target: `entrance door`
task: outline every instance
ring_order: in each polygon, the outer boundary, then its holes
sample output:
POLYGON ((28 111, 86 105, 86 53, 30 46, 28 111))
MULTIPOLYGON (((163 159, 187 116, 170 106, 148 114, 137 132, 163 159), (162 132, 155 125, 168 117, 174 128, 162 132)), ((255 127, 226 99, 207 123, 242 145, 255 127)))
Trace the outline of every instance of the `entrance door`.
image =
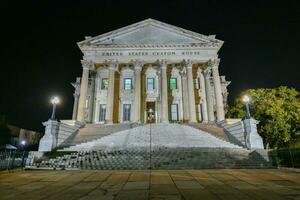
POLYGON ((123 104, 123 122, 127 122, 130 121, 131 111, 131 104, 123 104))
POLYGON ((106 109, 106 105, 104 104, 100 104, 99 120, 99 122, 105 122, 106 109))
POLYGON ((174 121, 178 121, 178 104, 171 104, 171 120, 174 121))
POLYGON ((146 102, 146 117, 147 115, 146 122, 149 123, 154 123, 156 121, 155 116, 155 102, 146 102))

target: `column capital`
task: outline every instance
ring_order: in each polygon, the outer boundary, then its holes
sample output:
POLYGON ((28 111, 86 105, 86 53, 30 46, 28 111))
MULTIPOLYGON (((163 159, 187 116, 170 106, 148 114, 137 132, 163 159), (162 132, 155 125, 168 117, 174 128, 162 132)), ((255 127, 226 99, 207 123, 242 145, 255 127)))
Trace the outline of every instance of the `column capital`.
POLYGON ((133 64, 135 70, 142 70, 142 68, 145 63, 144 61, 140 60, 131 60, 130 63, 133 64))
POLYGON ((118 70, 118 68, 119 64, 117 60, 105 60, 104 64, 110 69, 112 70, 116 70, 114 71, 118 70))
POLYGON ((81 60, 81 62, 83 69, 87 69, 88 70, 93 69, 93 62, 91 61, 85 60, 81 60))
POLYGON ((206 77, 207 77, 211 76, 212 70, 211 72, 211 67, 207 68, 203 71, 203 72, 205 76, 206 77))
POLYGON ((193 61, 189 59, 187 60, 183 60, 183 62, 184 66, 188 68, 192 68, 194 63, 193 62, 193 61))
POLYGON ((166 69, 168 62, 167 61, 162 59, 163 60, 157 60, 157 62, 160 66, 162 69, 166 69))
POLYGON ((213 69, 218 69, 219 63, 220 63, 220 59, 218 58, 214 58, 216 59, 210 59, 207 63, 208 67, 212 68, 213 69))

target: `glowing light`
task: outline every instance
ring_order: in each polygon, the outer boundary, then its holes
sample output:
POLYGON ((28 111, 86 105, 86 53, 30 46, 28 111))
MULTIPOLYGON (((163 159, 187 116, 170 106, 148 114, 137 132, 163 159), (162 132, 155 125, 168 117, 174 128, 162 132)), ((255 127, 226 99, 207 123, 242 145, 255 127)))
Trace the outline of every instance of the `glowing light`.
POLYGON ((250 101, 250 97, 246 95, 243 97, 243 102, 248 103, 250 101))
POLYGON ((52 104, 56 104, 60 103, 60 102, 59 98, 55 96, 55 97, 52 98, 51 101, 52 104))

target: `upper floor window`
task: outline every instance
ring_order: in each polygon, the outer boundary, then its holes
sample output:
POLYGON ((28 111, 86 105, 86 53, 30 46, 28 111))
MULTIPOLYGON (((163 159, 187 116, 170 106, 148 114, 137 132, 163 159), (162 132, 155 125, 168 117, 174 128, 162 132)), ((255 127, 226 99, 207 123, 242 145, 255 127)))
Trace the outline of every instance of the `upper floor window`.
POLYGON ((124 81, 124 89, 127 90, 131 90, 132 88, 132 79, 130 78, 125 78, 124 81))
POLYGON ((106 78, 102 78, 101 81, 101 90, 105 90, 108 89, 108 79, 106 78))
POLYGON ((170 89, 173 90, 177 89, 177 78, 170 78, 170 89))
POLYGON ((154 78, 147 78, 147 90, 154 90, 155 86, 154 82, 154 78))

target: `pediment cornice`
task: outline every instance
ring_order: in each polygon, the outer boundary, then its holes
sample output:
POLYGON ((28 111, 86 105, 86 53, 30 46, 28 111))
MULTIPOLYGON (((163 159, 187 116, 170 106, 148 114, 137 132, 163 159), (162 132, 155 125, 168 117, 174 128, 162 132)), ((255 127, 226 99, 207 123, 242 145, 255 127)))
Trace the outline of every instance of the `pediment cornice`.
POLYGON ((208 36, 197 33, 175 26, 162 22, 152 19, 147 19, 140 22, 97 36, 93 37, 87 37, 86 40, 79 42, 78 45, 82 51, 89 49, 114 48, 137 48, 141 49, 148 48, 146 49, 167 48, 186 48, 193 47, 210 48, 214 48, 218 49, 223 45, 223 41, 216 39, 215 36, 208 36))

